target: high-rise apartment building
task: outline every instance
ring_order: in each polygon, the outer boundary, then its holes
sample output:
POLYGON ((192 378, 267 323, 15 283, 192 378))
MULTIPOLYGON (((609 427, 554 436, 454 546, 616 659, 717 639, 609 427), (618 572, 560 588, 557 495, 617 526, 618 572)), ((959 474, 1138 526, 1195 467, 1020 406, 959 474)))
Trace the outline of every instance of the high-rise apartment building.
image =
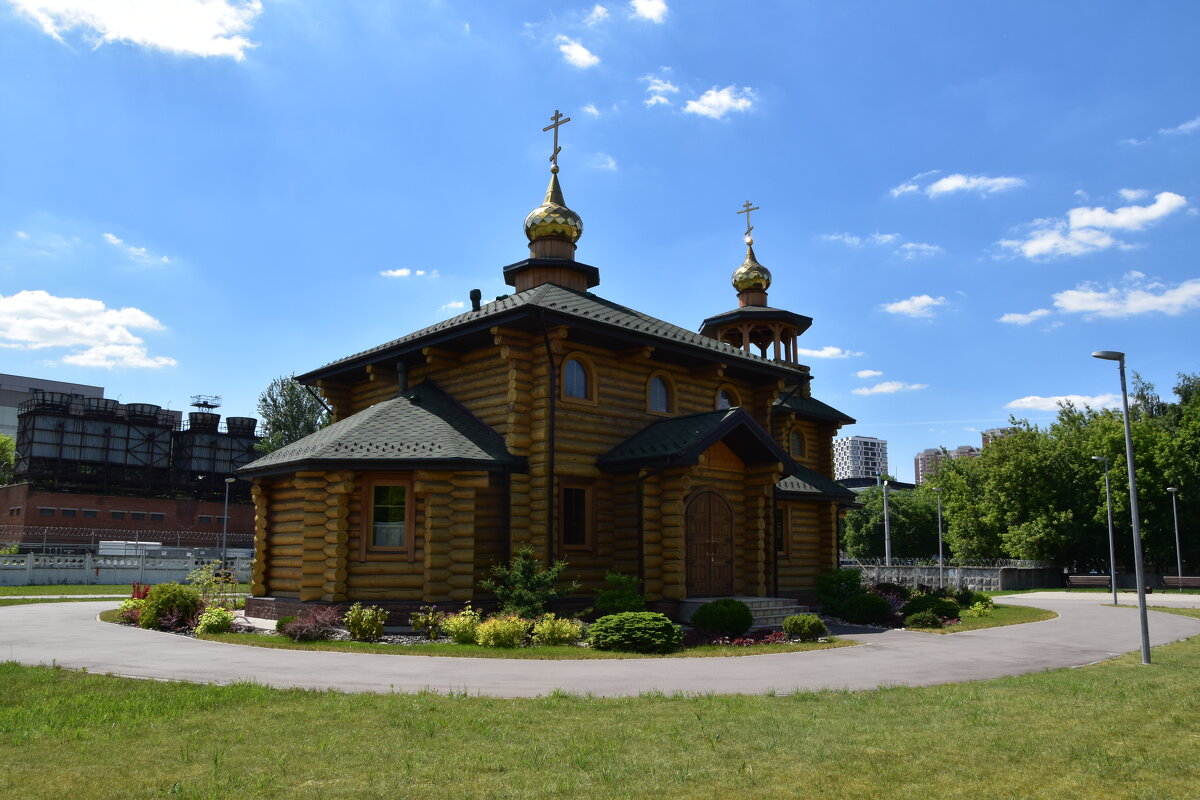
POLYGON ((936 472, 942 458, 974 458, 980 455, 982 449, 969 445, 962 445, 950 450, 945 451, 941 448, 927 448, 914 457, 914 468, 915 482, 919 484, 923 483, 936 472))
POLYGON ((887 442, 878 438, 861 436, 852 436, 833 440, 834 469, 835 480, 846 478, 873 478, 888 472, 887 449, 887 442))

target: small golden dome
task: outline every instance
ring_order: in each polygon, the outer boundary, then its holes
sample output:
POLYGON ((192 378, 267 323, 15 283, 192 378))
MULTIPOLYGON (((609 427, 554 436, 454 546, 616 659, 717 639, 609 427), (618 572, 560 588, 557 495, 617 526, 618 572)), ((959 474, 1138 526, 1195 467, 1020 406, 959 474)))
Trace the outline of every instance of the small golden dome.
POLYGON ((582 234, 583 228, 582 220, 578 214, 566 206, 557 177, 558 167, 553 166, 552 174, 543 203, 528 214, 524 222, 524 230, 530 242, 553 237, 566 239, 572 243, 576 242, 582 234))
POLYGON ((752 246, 754 241, 747 236, 747 253, 743 264, 734 271, 731 282, 734 288, 740 292, 755 289, 765 291, 771 286, 771 275, 768 269, 757 262, 752 246))

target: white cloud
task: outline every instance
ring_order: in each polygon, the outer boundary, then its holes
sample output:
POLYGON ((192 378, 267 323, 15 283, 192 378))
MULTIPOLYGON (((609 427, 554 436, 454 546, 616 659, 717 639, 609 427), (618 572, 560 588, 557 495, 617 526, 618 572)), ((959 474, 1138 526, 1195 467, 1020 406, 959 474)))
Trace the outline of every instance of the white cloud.
POLYGON ((62 362, 84 366, 107 367, 158 368, 177 364, 174 358, 162 356, 149 356, 143 340, 134 334, 133 330, 163 330, 164 326, 156 319, 136 308, 109 309, 102 301, 83 298, 57 297, 40 290, 19 292, 7 297, 0 295, 0 346, 20 349, 75 348, 72 352, 63 357, 62 362))
POLYGON ((907 260, 911 260, 920 257, 936 255, 942 252, 942 247, 927 243, 907 242, 900 245, 898 252, 901 256, 907 260))
POLYGON ((1077 256, 1114 247, 1128 249, 1133 247, 1105 232, 1109 230, 1140 230, 1185 207, 1188 200, 1181 195, 1170 192, 1160 192, 1151 205, 1143 206, 1130 205, 1110 211, 1103 207, 1080 207, 1068 210, 1067 219, 1039 219, 1030 224, 1034 228, 1026 239, 1006 239, 998 242, 1001 246, 1018 252, 1030 259, 1058 256, 1077 256))
POLYGON ((1114 394, 1102 394, 1096 396, 1070 395, 1050 396, 1046 397, 1034 395, 1028 396, 1014 400, 1006 404, 1004 408, 1046 411, 1057 411, 1061 403, 1070 403, 1077 407, 1087 406, 1094 408, 1112 407, 1120 405, 1121 401, 1120 395, 1114 394))
POLYGON ((84 38, 98 46, 104 43, 123 42, 182 55, 231 57, 239 61, 245 59, 245 50, 257 46, 240 34, 248 31, 262 10, 261 0, 10 0, 17 10, 38 24, 44 33, 60 41, 64 33, 77 28, 82 29, 84 38))
POLYGON ((1093 284, 1082 284, 1073 289, 1057 293, 1053 296, 1055 307, 1066 313, 1081 313, 1106 318, 1118 318, 1148 313, 1160 313, 1170 316, 1175 316, 1200 307, 1200 279, 1191 279, 1171 288, 1159 283, 1135 284, 1130 286, 1101 288, 1093 284))
POLYGON ((110 233, 103 233, 102 238, 107 242, 125 253, 130 259, 143 264, 166 264, 171 263, 169 257, 152 255, 145 247, 137 247, 129 245, 120 238, 110 233))
POLYGON ((971 191, 986 195, 1008 190, 1019 187, 1026 183, 1023 179, 1012 177, 1001 177, 971 176, 960 174, 952 174, 936 181, 926 187, 925 191, 928 196, 935 197, 940 195, 963 191, 971 191))
POLYGON ((667 3, 663 0, 631 0, 630 7, 633 16, 637 17, 661 24, 664 20, 668 12, 667 3))
POLYGON ((584 21, 588 26, 593 26, 608 19, 609 13, 607 9, 602 5, 596 4, 592 9, 584 21))
POLYGON ((397 269, 387 270, 379 272, 380 276, 391 277, 409 277, 413 271, 408 268, 401 268, 397 269))
MULTIPOLYGON (((671 105, 671 100, 665 95, 679 93, 679 88, 664 77, 659 77, 648 74, 639 79, 647 83, 646 89, 649 95, 644 102, 647 107, 652 107, 659 104, 671 105)), ((670 67, 664 67, 660 70, 665 73, 670 71, 670 67)))
POLYGON ((997 320, 1003 323, 1013 324, 1022 326, 1027 325, 1052 313, 1050 309, 1037 309, 1027 313, 1018 313, 1014 312, 1005 314, 997 320))
POLYGON ((602 152, 596 154, 593 163, 596 168, 609 171, 616 171, 618 167, 616 160, 612 157, 602 152))
POLYGON ((579 42, 564 35, 557 35, 554 42, 559 45, 559 49, 567 62, 576 67, 583 69, 588 68, 600 63, 600 59, 579 42))
POLYGON ((846 233, 841 233, 837 234, 825 234, 820 237, 827 241, 840 242, 853 247, 861 246, 862 240, 860 237, 846 233))
POLYGON ((885 234, 877 233, 873 233, 870 238, 874 244, 881 245, 891 243, 899 239, 900 235, 895 233, 885 234))
POLYGON ((1200 129, 1200 117, 1197 117, 1171 128, 1160 129, 1158 133, 1168 135, 1179 135, 1190 134, 1200 129))
POLYGON ((28 239, 29 235, 27 232, 18 230, 15 233, 16 236, 21 239, 28 239))
POLYGON ((465 302, 461 301, 452 301, 442 305, 439 309, 439 311, 458 310, 465 308, 465 302))
MULTIPOLYGON (((1150 194, 1147 190, 1141 189, 1131 189, 1123 188, 1118 191, 1123 199, 1130 202, 1142 199, 1150 194)), ((1081 194, 1084 200, 1088 200, 1087 192, 1078 192, 1075 194, 1081 194)))
POLYGON ((864 355, 862 352, 852 351, 832 346, 827 346, 819 350, 815 350, 803 348, 797 348, 798 355, 811 358, 828 359, 840 359, 860 356, 864 355))
POLYGON ((856 377, 863 379, 880 376, 884 374, 882 371, 877 370, 863 369, 865 370, 860 370, 854 373, 856 377))
POLYGON ((689 100, 684 107, 684 112, 697 114, 714 119, 721 119, 726 114, 732 111, 744 112, 751 108, 756 97, 754 90, 749 87, 744 87, 740 90, 731 85, 721 89, 713 88, 707 91, 696 100, 689 100))
POLYGON ((923 294, 906 299, 883 305, 882 309, 889 313, 900 314, 916 318, 928 318, 933 316, 933 309, 946 303, 945 298, 941 297, 934 298, 927 294, 923 294))
POLYGON ((594 104, 588 104, 583 107, 583 111, 595 117, 601 116, 599 111, 594 104))
POLYGON ((905 391, 913 391, 928 388, 928 384, 912 384, 899 381, 888 381, 876 384, 873 386, 856 388, 852 390, 852 394, 861 395, 890 394, 905 391))
POLYGON ((893 198, 909 193, 919 191, 919 186, 913 183, 907 182, 892 188, 890 192, 893 198))

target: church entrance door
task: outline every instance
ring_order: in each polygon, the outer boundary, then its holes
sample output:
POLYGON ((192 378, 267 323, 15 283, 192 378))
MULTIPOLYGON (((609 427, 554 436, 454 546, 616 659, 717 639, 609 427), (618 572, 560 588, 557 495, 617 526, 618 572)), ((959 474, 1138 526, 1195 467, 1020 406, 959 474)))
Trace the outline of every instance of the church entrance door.
POLYGON ((686 508, 686 576, 688 596, 718 596, 731 594, 733 589, 733 514, 728 504, 717 492, 705 491, 692 498, 686 508))

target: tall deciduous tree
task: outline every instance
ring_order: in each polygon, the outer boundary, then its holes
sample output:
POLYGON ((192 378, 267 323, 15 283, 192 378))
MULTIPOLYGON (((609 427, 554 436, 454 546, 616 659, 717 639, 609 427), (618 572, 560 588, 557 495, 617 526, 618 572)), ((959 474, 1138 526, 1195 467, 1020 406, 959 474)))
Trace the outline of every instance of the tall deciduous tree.
MULTIPOLYGON (((920 486, 911 490, 888 490, 888 512, 893 557, 925 559, 937 555, 936 498, 929 486, 920 486)), ((858 500, 862 507, 851 511, 846 515, 842 538, 842 547, 852 556, 858 558, 879 558, 885 555, 884 508, 882 487, 870 487, 859 493, 858 500)))
POLYGON ((295 381, 292 376, 281 376, 272 381, 259 397, 258 411, 264 427, 264 435, 257 447, 262 453, 269 453, 319 430, 329 424, 329 414, 322 402, 305 387, 295 381))
POLYGON ((4 434, 0 434, 0 485, 6 485, 12 482, 15 462, 15 440, 10 436, 4 434))

